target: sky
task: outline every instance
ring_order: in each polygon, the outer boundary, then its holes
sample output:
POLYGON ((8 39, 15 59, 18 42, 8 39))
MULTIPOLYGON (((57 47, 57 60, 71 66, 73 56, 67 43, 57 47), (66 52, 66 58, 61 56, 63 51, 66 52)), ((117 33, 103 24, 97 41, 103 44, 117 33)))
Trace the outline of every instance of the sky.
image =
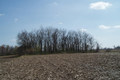
POLYGON ((6 44, 4 45, 10 45, 14 46, 17 45, 17 40, 16 42, 17 36, 17 34, 23 30, 31 31, 34 29, 38 29, 41 27, 39 26, 45 27, 49 27, 49 26, 62 29, 80 31, 84 31, 90 34, 100 43, 101 47, 113 47, 115 44, 116 46, 120 45, 120 36, 119 38, 120 32, 120 0, 75 0, 0 0, 0 45, 6 44))

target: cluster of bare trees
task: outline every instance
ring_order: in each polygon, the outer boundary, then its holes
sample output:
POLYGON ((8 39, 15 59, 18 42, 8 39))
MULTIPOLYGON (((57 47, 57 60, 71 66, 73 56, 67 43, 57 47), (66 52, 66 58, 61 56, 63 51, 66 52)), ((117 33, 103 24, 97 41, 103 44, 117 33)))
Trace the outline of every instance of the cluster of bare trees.
POLYGON ((25 30, 19 33, 18 34, 17 38, 17 43, 18 43, 20 47, 19 46, 18 51, 22 51, 20 53, 26 54, 30 54, 34 52, 35 53, 48 53, 65 52, 89 52, 98 51, 99 49, 99 45, 91 35, 85 32, 79 31, 67 31, 63 29, 59 29, 50 27, 46 28, 41 27, 40 29, 29 32, 28 32, 25 30))
POLYGON ((4 44, 0 46, 0 55, 8 55, 17 54, 17 49, 18 47, 17 46, 13 47, 14 46, 4 45, 4 44))
POLYGON ((116 49, 120 49, 120 46, 113 46, 115 50, 116 49))

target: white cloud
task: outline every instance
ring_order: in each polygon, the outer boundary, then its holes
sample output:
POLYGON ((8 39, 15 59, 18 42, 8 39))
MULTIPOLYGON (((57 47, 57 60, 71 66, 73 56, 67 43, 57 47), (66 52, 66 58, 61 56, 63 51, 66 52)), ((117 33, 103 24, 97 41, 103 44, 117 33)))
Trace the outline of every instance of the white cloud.
POLYGON ((12 39, 11 41, 18 41, 16 39, 12 39))
POLYGON ((15 22, 19 20, 17 19, 15 19, 15 22))
POLYGON ((120 25, 116 25, 118 26, 114 26, 114 28, 120 28, 120 25))
POLYGON ((80 31, 85 32, 87 32, 87 29, 80 29, 80 31))
POLYGON ((106 9, 106 8, 111 6, 113 5, 108 2, 97 2, 95 3, 91 3, 90 6, 91 9, 100 10, 106 9))
POLYGON ((55 2, 54 3, 55 5, 59 5, 55 2))
POLYGON ((0 14, 0 16, 3 16, 5 14, 0 14))
POLYGON ((59 24, 64 24, 60 22, 59 22, 59 24))
POLYGON ((108 29, 112 27, 108 26, 100 25, 99 28, 104 29, 108 29))

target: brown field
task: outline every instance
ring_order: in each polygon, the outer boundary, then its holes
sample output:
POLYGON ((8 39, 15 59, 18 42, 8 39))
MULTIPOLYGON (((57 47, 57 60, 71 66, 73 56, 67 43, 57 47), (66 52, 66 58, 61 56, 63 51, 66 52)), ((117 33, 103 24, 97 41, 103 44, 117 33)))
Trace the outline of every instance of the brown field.
MULTIPOLYGON (((120 54, 120 49, 110 49, 109 53, 110 52, 111 53, 119 52, 120 54)), ((106 50, 104 49, 100 49, 100 51, 98 52, 102 53, 106 53, 106 50)), ((108 53, 109 52, 107 52, 107 53, 108 53)))
POLYGON ((39 55, 23 56, 15 58, 14 56, 10 56, 0 57, 0 80, 120 80, 120 53, 76 53, 72 54, 59 54, 43 55, 39 55))

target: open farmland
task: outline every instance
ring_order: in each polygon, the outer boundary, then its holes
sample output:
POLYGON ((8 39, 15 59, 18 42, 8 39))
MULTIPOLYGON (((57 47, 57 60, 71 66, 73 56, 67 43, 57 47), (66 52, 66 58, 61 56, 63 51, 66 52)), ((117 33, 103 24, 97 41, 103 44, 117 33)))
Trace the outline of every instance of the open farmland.
MULTIPOLYGON (((2 62, 0 64, 0 80, 120 80, 120 53, 77 53, 73 54, 59 54, 43 55, 39 55, 23 56, 16 58, 9 58, 9 59, 5 61, 4 62, 2 57, 0 60, 2 60, 2 62)), ((5 59, 7 59, 8 58, 3 58, 5 59)))

